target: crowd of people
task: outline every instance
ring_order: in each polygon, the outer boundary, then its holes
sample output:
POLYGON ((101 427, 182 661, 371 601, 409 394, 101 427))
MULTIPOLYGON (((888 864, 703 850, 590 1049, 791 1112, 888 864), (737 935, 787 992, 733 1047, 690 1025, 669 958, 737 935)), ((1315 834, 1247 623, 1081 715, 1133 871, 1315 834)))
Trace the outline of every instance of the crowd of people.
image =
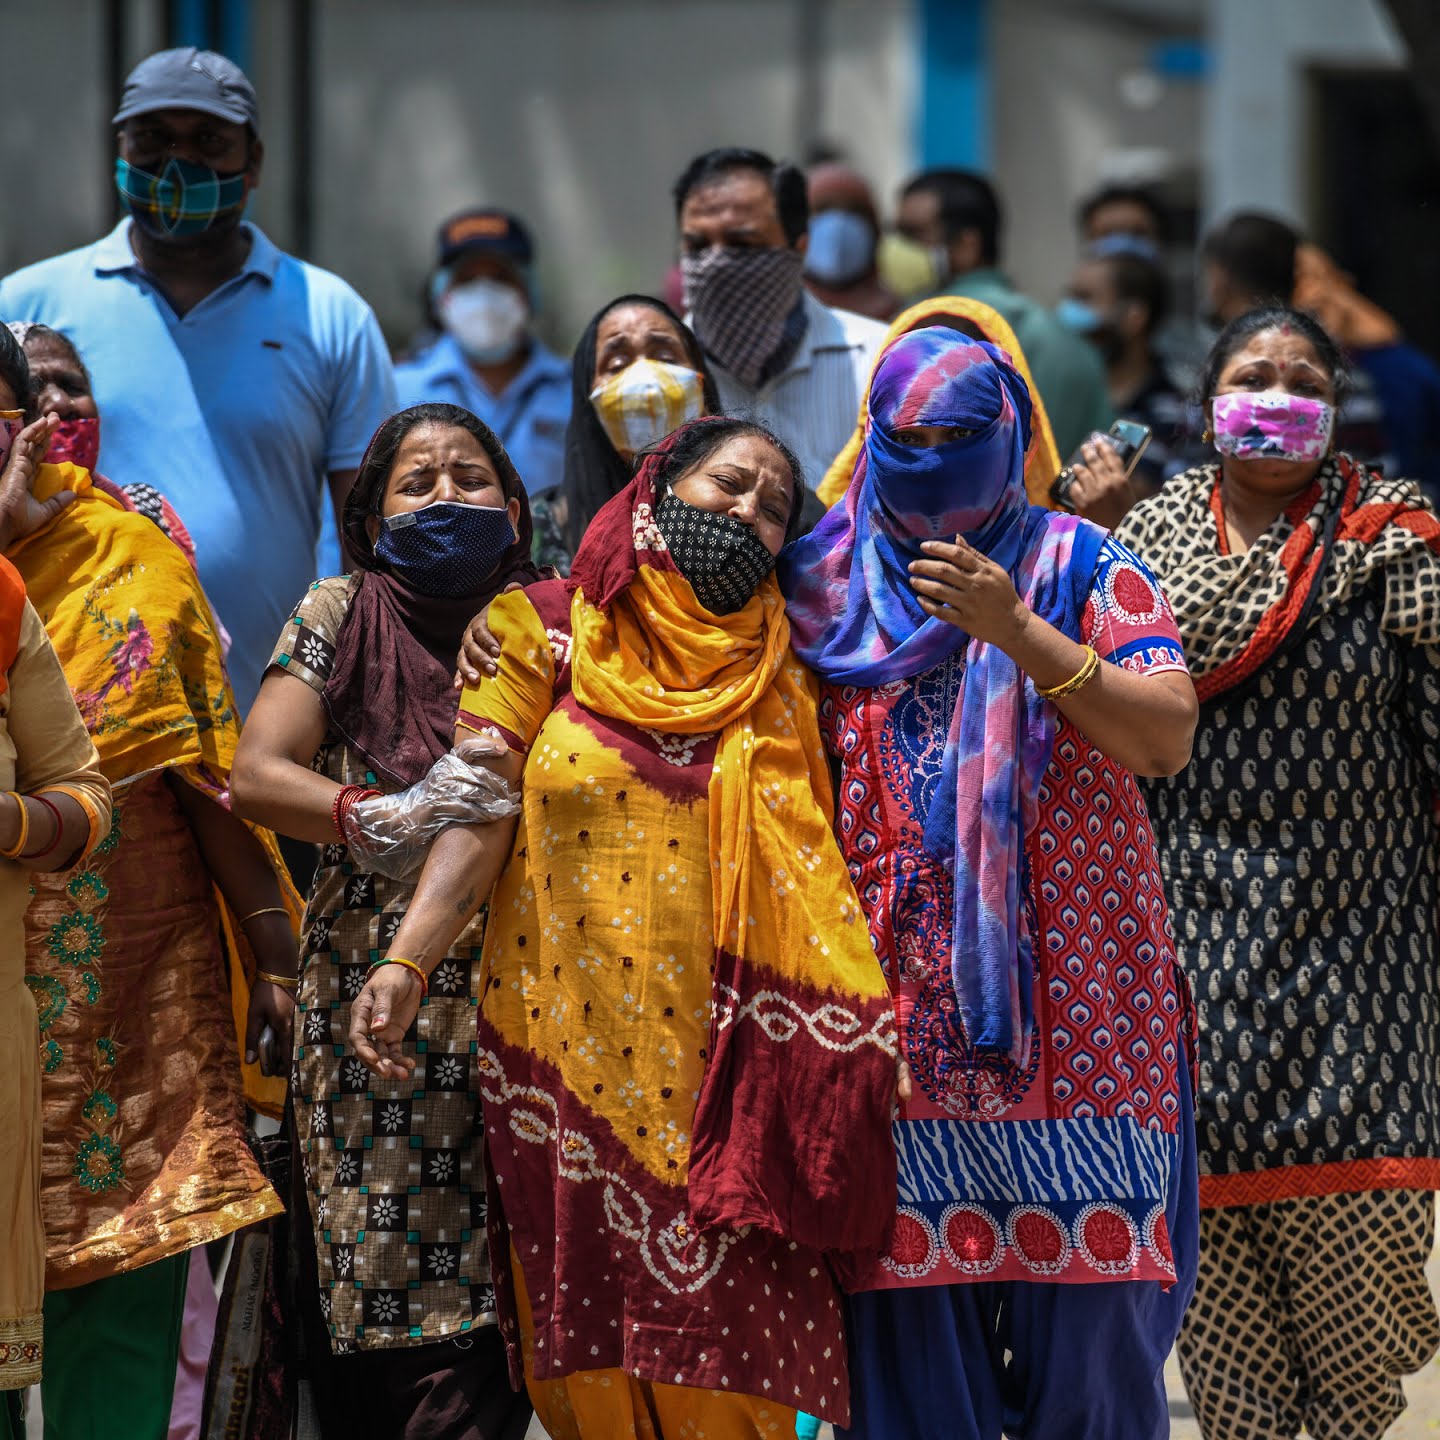
POLYGON ((418 340, 395 362, 366 303, 337 277, 281 252, 244 214, 265 157, 254 87, 228 59, 188 48, 151 55, 129 75, 115 119, 121 222, 105 238, 0 279, 0 906, 11 936, 0 974, 0 1440, 20 1440, 36 1392, 48 1440, 211 1436, 519 1440, 536 1418, 555 1440, 806 1435, 1151 1440, 1169 1433, 1164 1364, 1174 1348, 1206 1440, 1378 1437, 1405 1408, 1402 1380, 1440 1351, 1440 1317, 1426 1280, 1440 1179, 1439 836, 1440 370, 1317 249, 1277 217, 1234 215, 1204 238, 1196 283, 1218 335, 1175 323, 1170 216, 1145 188, 1106 187, 1079 210, 1076 268, 1053 308, 1016 288, 1004 269, 1001 198, 983 175, 928 169, 901 187, 891 225, 863 176, 834 159, 803 171, 738 147, 697 156, 673 184, 677 272, 600 307, 566 360, 539 339, 535 238, 508 210, 475 207, 440 226, 418 340), (1118 419, 1149 433, 1133 464, 1108 432, 1118 419))

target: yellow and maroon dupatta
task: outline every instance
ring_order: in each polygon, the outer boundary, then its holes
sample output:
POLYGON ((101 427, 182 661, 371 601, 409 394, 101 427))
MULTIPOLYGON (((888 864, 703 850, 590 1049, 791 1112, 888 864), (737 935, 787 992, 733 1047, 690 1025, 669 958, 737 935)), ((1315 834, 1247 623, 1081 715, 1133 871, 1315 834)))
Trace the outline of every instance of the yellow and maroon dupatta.
POLYGON ((678 570, 652 520, 664 450, 647 458, 632 483, 598 512, 574 561, 572 689, 577 701, 594 712, 664 734, 720 733, 709 789, 712 913, 675 916, 675 925, 709 933, 713 956, 711 1047, 692 1137, 688 1190, 702 1225, 753 1225, 811 1247, 852 1252, 881 1247, 893 1220, 897 1168, 891 1132, 897 1046, 892 1001, 834 833, 831 785, 817 720, 815 682, 791 651, 784 605, 772 575, 741 610, 720 619, 703 608, 678 570))

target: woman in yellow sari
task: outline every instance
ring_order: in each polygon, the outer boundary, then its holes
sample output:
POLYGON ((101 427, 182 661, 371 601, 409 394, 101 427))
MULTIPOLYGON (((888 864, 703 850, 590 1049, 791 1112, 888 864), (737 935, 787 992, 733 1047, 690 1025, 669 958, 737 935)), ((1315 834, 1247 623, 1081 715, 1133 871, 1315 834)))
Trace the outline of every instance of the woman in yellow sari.
MULTIPOLYGON (((49 1339, 43 1405, 51 1437, 102 1433, 158 1440, 168 1431, 190 1250, 279 1211, 280 1202, 260 1173, 245 1139, 244 1100, 278 1114, 284 1079, 263 1080, 255 1063, 268 1026, 280 1057, 288 1056, 299 906, 271 836, 251 830, 229 813, 227 790, 239 725, 209 607, 182 552, 156 526, 95 487, 87 470, 72 464, 44 465, 42 439, 24 485, 4 497, 17 516, 7 551, 45 625, 115 796, 113 824, 83 870, 70 877, 36 875, 26 922, 27 985, 39 1011, 44 1129, 41 1195, 47 1241, 45 1322, 49 1339), (248 1051, 243 1092, 237 1019, 248 1051)), ((0 327, 0 408, 32 403, 28 362, 10 332, 0 327)))
MULTIPOLYGON (((1006 352, 1025 381, 1032 401, 1031 441, 1023 474, 1029 503, 1053 508, 1048 492, 1062 466, 1049 418, 1021 347, 1010 325, 992 307, 962 296, 942 295, 914 304, 896 317, 876 355, 876 367, 895 339, 914 330, 942 324, 996 345, 1006 352)), ((852 437, 832 463, 817 490, 818 498, 827 509, 844 497, 864 443, 870 388, 867 384, 852 437)))
POLYGON ((893 1009, 836 842, 812 679, 794 658, 773 559, 795 527, 803 483, 793 458, 762 428, 740 419, 691 421, 649 452, 632 482, 597 513, 575 558, 570 583, 548 581, 495 599, 488 622, 502 647, 498 675, 463 693, 457 727, 498 736, 496 770, 520 797, 520 817, 439 836, 403 923, 352 1008, 351 1046, 381 1076, 405 1076, 415 1064, 403 1043, 429 973, 494 884, 481 973, 478 1062, 493 1183, 492 1254, 514 1259, 500 1305, 515 1378, 523 1372, 540 1418, 555 1440, 705 1435, 715 1440, 793 1433, 796 1407, 844 1424, 850 1413, 846 1351, 833 1266, 883 1243, 894 1201, 895 1161, 889 1128, 897 1067, 893 1009))

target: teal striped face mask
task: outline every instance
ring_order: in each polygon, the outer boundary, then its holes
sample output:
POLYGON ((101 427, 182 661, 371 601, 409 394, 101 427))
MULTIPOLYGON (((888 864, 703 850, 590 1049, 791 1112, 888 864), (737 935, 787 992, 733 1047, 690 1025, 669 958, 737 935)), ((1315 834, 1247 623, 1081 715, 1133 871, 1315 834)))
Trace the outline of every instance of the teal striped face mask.
POLYGON ((171 157, 158 175, 139 168, 121 158, 116 161, 115 177, 117 189, 131 217, 145 230, 160 237, 176 239, 197 236, 244 210, 248 194, 248 172, 222 177, 211 167, 171 157))

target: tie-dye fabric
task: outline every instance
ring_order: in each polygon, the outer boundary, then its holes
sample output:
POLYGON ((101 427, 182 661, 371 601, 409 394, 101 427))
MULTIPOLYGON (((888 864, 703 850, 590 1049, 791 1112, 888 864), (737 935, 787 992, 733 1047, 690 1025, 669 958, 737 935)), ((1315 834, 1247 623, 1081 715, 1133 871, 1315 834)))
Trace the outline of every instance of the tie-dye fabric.
MULTIPOLYGON (((1054 508, 1048 497, 1050 488, 1062 465, 1044 400, 1035 385, 1028 361, 1010 324, 992 307, 967 296, 944 294, 918 302, 897 315, 875 357, 876 366, 890 344, 906 333, 935 325, 954 329, 997 346, 1025 381, 1031 400, 1030 440, 1025 469, 1025 490, 1031 502, 1045 508, 1054 508)), ((863 447, 869 416, 868 384, 852 436, 830 465, 815 492, 826 511, 844 497, 863 447)))
POLYGON ((1026 1062, 1033 1025, 1031 935, 1022 905, 1025 837, 1036 825, 1038 789, 1051 757, 1057 714, 1005 653, 924 612, 908 582, 907 567, 925 541, 958 535, 1007 570, 1023 600, 1041 617, 1077 641, 1105 532, 1083 520, 1027 505, 1023 476, 1031 409, 1028 388, 1000 350, 938 326, 907 333, 886 349, 872 380, 865 445, 845 497, 812 533, 784 552, 779 568, 796 651, 826 682, 875 688, 921 674, 965 649, 966 665, 950 724, 938 792, 925 827, 925 848, 955 876, 951 968, 956 1001, 975 1047, 1026 1062), (905 446, 894 435, 910 426, 962 427, 970 435, 927 450, 905 446))

